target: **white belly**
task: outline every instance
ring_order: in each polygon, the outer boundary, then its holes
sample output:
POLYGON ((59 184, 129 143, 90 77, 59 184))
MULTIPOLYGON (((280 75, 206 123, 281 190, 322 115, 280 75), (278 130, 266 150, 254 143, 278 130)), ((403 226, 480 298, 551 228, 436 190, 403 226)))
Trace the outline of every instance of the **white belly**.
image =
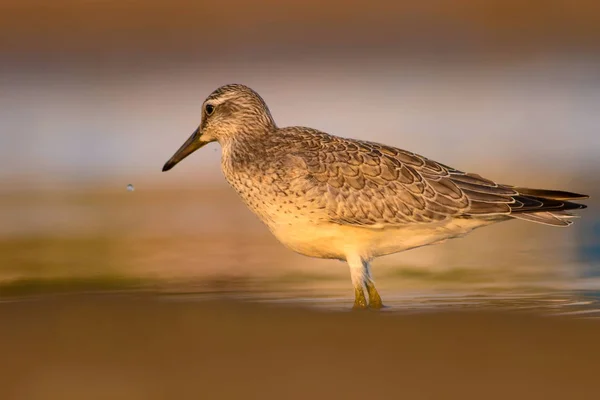
POLYGON ((461 236, 478 227, 490 224, 492 222, 470 219, 457 219, 439 223, 423 224, 416 224, 404 226, 379 228, 369 228, 345 225, 331 224, 304 224, 300 222, 291 225, 283 224, 269 227, 278 240, 289 248, 303 255, 320 258, 346 259, 347 254, 358 254, 366 258, 372 258, 395 253, 414 248, 441 242, 447 239, 461 236))

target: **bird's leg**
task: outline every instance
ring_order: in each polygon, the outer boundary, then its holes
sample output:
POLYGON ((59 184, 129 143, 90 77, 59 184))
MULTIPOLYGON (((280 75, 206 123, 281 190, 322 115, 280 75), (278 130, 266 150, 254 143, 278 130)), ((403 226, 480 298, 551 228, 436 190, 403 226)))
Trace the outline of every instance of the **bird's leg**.
POLYGON ((366 288, 369 298, 369 307, 375 309, 379 309, 383 308, 382 300, 376 288, 372 279, 371 271, 371 267, 369 262, 363 259, 363 263, 366 269, 365 280, 364 284, 366 288))
POLYGON ((366 285, 369 298, 369 307, 375 309, 379 309, 383 308, 383 306, 381 298, 374 284, 371 280, 369 280, 366 285))
POLYGON ((360 256, 347 256, 347 261, 350 268, 351 278, 354 288, 355 295, 355 299, 353 309, 367 309, 367 303, 364 292, 365 286, 364 286, 366 270, 360 256))
POLYGON ((364 290, 361 284, 361 287, 359 287, 355 286, 355 299, 353 307, 353 309, 366 309, 367 307, 367 302, 365 297, 364 290))
POLYGON ((377 291, 371 278, 370 265, 368 261, 359 256, 348 256, 347 261, 350 267, 351 276, 355 291, 355 300, 353 308, 356 309, 363 309, 367 308, 367 303, 364 290, 366 289, 369 297, 369 301, 368 306, 372 308, 379 309, 383 307, 381 299, 377 291))

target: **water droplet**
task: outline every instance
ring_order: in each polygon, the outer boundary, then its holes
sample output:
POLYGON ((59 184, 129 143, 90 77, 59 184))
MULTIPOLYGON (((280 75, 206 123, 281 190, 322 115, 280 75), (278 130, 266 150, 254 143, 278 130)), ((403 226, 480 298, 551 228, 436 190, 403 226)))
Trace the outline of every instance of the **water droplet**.
POLYGON ((127 187, 127 191, 130 191, 131 192, 135 190, 134 186, 132 184, 128 184, 127 187))

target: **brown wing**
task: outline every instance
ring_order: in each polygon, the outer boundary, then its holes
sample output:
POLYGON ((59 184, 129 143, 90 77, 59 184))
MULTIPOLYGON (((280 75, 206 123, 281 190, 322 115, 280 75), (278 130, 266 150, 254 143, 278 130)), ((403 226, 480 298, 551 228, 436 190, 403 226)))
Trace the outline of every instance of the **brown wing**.
POLYGON ((399 225, 408 223, 441 221, 455 217, 479 217, 503 219, 514 213, 524 214, 545 211, 561 211, 584 207, 561 199, 546 198, 521 192, 515 187, 500 185, 476 175, 462 172, 413 153, 380 144, 340 138, 316 132, 305 132, 303 150, 295 153, 303 159, 308 173, 308 180, 320 190, 314 191, 327 211, 330 221, 342 224, 369 226, 399 225))

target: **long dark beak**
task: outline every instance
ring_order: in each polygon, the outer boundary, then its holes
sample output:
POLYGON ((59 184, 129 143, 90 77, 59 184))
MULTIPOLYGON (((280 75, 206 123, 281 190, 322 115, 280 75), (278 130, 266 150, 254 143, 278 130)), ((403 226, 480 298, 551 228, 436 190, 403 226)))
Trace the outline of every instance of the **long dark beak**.
POLYGON ((171 169, 177 164, 185 158, 200 148, 207 144, 207 142, 202 142, 200 139, 200 128, 198 128, 190 137, 176 152, 165 164, 162 170, 163 172, 167 171, 171 169))

